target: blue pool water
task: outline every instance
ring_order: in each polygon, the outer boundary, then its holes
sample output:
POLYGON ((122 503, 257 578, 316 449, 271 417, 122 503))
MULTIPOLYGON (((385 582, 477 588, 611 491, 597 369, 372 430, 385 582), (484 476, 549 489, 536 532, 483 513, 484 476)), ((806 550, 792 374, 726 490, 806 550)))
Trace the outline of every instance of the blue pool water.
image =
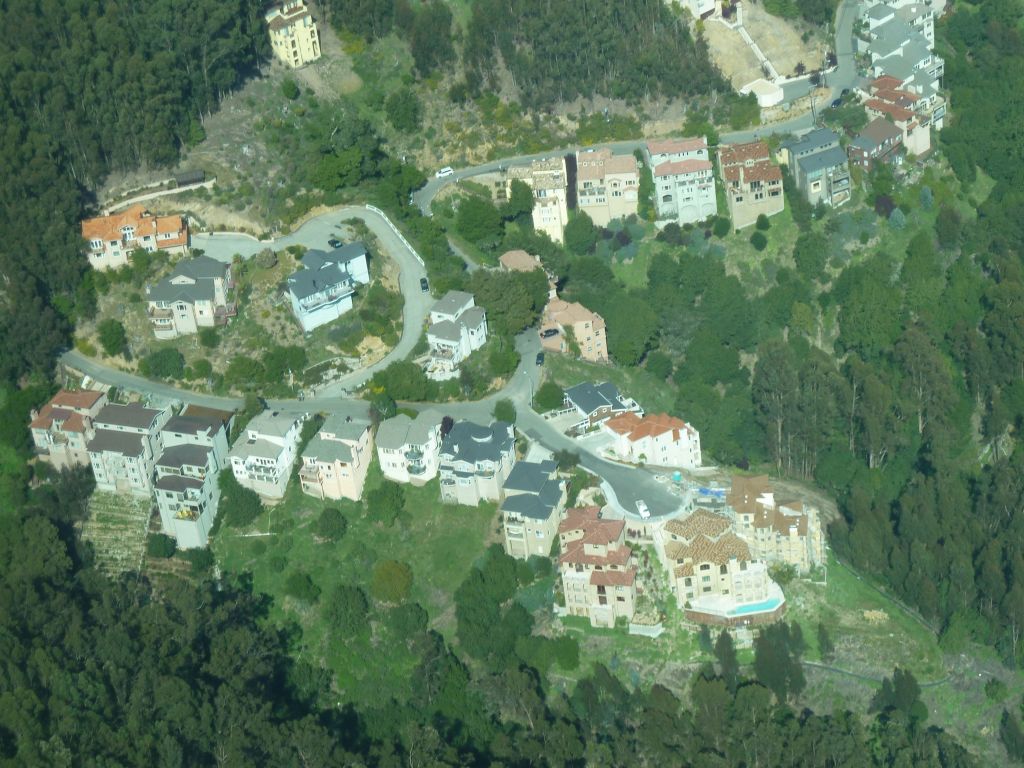
POLYGON ((703 488, 698 488, 698 494, 702 496, 709 496, 718 499, 725 500, 726 493, 724 489, 703 488))
POLYGON ((783 601, 778 598, 772 598, 757 603, 753 603, 740 606, 729 612, 729 616, 741 616, 755 613, 768 612, 775 610, 783 601))

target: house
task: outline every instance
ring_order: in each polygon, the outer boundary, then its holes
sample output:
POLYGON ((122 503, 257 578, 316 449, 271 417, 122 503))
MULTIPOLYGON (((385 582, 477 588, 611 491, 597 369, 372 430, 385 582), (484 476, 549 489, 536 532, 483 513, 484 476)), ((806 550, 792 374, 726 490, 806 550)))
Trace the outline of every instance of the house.
POLYGON ((618 458, 633 463, 660 466, 694 469, 702 465, 699 433, 696 429, 682 420, 665 414, 639 415, 631 410, 605 420, 601 425, 602 430, 613 437, 612 449, 618 458))
POLYGON ((333 414, 327 418, 319 431, 308 444, 301 455, 302 463, 299 473, 302 492, 320 499, 338 499, 345 498, 356 501, 361 499, 368 469, 372 459, 373 439, 368 413, 364 419, 333 414))
POLYGON ((304 417, 264 411, 253 418, 231 448, 229 455, 232 471, 239 484, 254 491, 266 499, 280 499, 284 496, 296 454, 304 417))
POLYGON ((169 275, 152 287, 146 287, 147 314, 157 339, 169 339, 184 335, 197 333, 199 328, 226 325, 229 319, 237 314, 236 307, 230 295, 234 285, 232 280, 230 266, 204 255, 180 261, 169 275))
POLYGON ((720 148, 718 156, 720 174, 724 184, 729 215, 734 229, 741 229, 754 224, 760 214, 770 217, 782 212, 784 208, 784 200, 781 168, 772 161, 767 143, 762 140, 741 144, 725 145, 720 148))
POLYGON ((470 294, 453 290, 437 301, 430 310, 429 323, 426 334, 430 355, 426 371, 429 378, 440 381, 456 377, 462 362, 474 351, 482 347, 486 341, 487 335, 486 314, 482 308, 475 306, 474 297, 470 294))
POLYGON ((883 118, 893 123, 902 133, 902 142, 907 151, 913 155, 920 156, 929 152, 931 147, 931 134, 930 127, 933 110, 924 107, 922 99, 916 94, 902 88, 902 81, 897 78, 886 75, 875 79, 860 93, 864 100, 864 106, 869 118, 883 118))
POLYGON ((818 510, 814 507, 795 500, 787 501, 777 500, 772 492, 769 480, 766 476, 745 477, 733 476, 731 491, 726 495, 726 504, 735 516, 737 530, 752 545, 755 556, 769 564, 779 562, 791 565, 801 574, 805 574, 813 567, 825 562, 825 538, 818 510))
POLYGON ((847 156, 840 146, 838 135, 828 128, 819 128, 811 131, 802 137, 785 142, 780 147, 797 187, 812 205, 823 203, 836 208, 850 199, 851 187, 847 156))
POLYGON ((229 436, 231 423, 234 417, 233 413, 189 405, 180 414, 170 417, 161 430, 162 445, 166 448, 181 445, 191 445, 206 448, 212 452, 213 464, 217 471, 227 468, 229 461, 229 436))
POLYGON ((646 154, 652 171, 655 190, 655 201, 658 219, 670 219, 682 224, 700 221, 717 214, 717 200, 714 176, 708 153, 708 145, 705 137, 648 141, 646 154))
POLYGON ((348 244, 330 251, 308 250, 301 258, 302 268, 288 278, 288 291, 293 313, 303 329, 307 333, 318 327, 334 320, 352 309, 355 285, 369 283, 367 249, 362 242, 348 244))
POLYGON ((107 404, 97 414, 93 423, 94 431, 86 446, 98 490, 144 496, 151 495, 154 464, 163 447, 162 429, 169 419, 170 411, 147 408, 138 403, 129 405, 107 404))
POLYGON ((551 298, 546 306, 540 329, 542 346, 545 350, 564 353, 577 350, 580 359, 592 362, 608 362, 608 356, 605 320, 600 315, 575 302, 567 302, 556 297, 551 298))
POLYGON ((668 521, 655 535, 655 547, 670 575, 670 582, 676 594, 677 603, 688 620, 699 623, 731 626, 772 622, 780 618, 785 609, 785 599, 780 588, 769 576, 767 564, 752 553, 746 541, 736 534, 729 519, 708 510, 698 508, 685 518, 668 521))
POLYGON ((561 552, 558 561, 566 610, 569 615, 587 617, 593 627, 614 627, 618 619, 631 620, 635 610, 637 569, 633 560, 631 548, 624 543, 624 520, 602 520, 598 506, 570 509, 557 529, 561 552))
POLYGON ((694 19, 706 19, 716 14, 718 10, 718 4, 717 0, 684 0, 683 7, 692 15, 694 19))
POLYGON ((486 427, 469 421, 460 421, 454 424, 442 441, 439 457, 439 468, 442 503, 475 506, 483 500, 500 501, 503 497, 502 488, 516 461, 513 427, 505 422, 497 421, 486 427))
POLYGON ((502 526, 505 552, 512 557, 525 560, 532 556, 546 557, 551 555, 567 496, 566 483, 557 477, 557 463, 547 460, 540 462, 519 461, 515 464, 504 483, 504 500, 499 509, 502 526))
POLYGON ((86 443, 94 437, 94 423, 98 414, 108 403, 105 392, 89 390, 61 390, 38 410, 33 410, 30 415, 31 421, 29 426, 36 452, 41 460, 49 463, 58 469, 88 465, 90 461, 86 443))
POLYGON ((636 213, 638 205, 639 175, 637 160, 632 154, 613 155, 611 149, 603 148, 577 152, 576 194, 577 210, 587 214, 596 226, 606 226, 614 219, 623 218, 636 213))
POLYGON ((127 265, 130 253, 138 247, 150 253, 160 250, 170 253, 185 253, 189 245, 189 230, 185 218, 179 215, 159 216, 151 214, 139 203, 120 212, 84 220, 81 225, 81 232, 88 245, 88 260, 91 267, 98 270, 116 269, 127 265))
POLYGON ((499 260, 501 268, 506 271, 531 272, 542 268, 539 258, 530 254, 526 250, 517 249, 507 251, 500 256, 499 260))
POLYGON ((418 486, 427 483, 437 475, 441 445, 442 416, 435 411, 429 410, 420 413, 413 419, 402 413, 380 424, 376 437, 377 455, 385 478, 400 483, 411 483, 418 486))
POLYGON ((155 463, 156 478, 154 484, 154 493, 164 533, 175 538, 179 549, 203 548, 207 546, 209 533, 216 517, 220 493, 217 477, 219 469, 213 448, 196 444, 179 444, 165 449, 155 463))
POLYGON ((509 169, 506 180, 506 195, 510 196, 511 181, 520 180, 527 184, 533 192, 534 200, 532 219, 536 231, 545 233, 554 243, 563 243, 564 228, 568 221, 567 175, 564 157, 534 160, 529 166, 518 166, 509 169))
POLYGON ((623 397, 614 384, 607 382, 596 384, 589 382, 583 382, 566 389, 564 393, 564 401, 566 408, 575 414, 579 420, 572 428, 578 431, 585 431, 616 415, 628 412, 634 412, 642 415, 642 410, 635 400, 623 397))
POLYGON ((273 8, 264 15, 267 24, 273 52, 276 58, 288 67, 297 68, 318 59, 321 54, 320 43, 317 27, 307 6, 302 0, 287 0, 281 5, 273 8))
POLYGON ((866 125, 847 147, 847 153, 851 164, 869 170, 877 163, 900 164, 903 156, 898 152, 902 146, 903 131, 894 124, 880 117, 876 117, 866 125))

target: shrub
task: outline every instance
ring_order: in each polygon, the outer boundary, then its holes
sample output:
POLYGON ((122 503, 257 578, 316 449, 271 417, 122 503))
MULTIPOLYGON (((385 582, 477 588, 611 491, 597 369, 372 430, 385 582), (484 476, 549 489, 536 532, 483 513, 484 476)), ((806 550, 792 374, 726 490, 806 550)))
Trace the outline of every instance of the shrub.
POLYGON ((767 216, 762 213, 757 216, 756 223, 755 225, 757 230, 766 231, 770 228, 770 222, 767 216))
POLYGON ((905 213, 899 208, 895 208, 889 216, 889 224, 892 229, 899 231, 904 229, 907 222, 905 213))
POLYGON ((545 381, 537 390, 534 397, 534 409, 539 413, 543 413, 561 408, 564 402, 564 392, 558 385, 550 381, 545 381))
POLYGON ((98 324, 98 335, 100 343, 106 355, 111 356, 115 356, 121 354, 125 351, 127 344, 127 338, 124 326, 118 321, 114 319, 107 319, 98 324))
POLYGON ((380 486, 367 494, 365 500, 368 513, 386 525, 391 526, 404 513, 404 489, 398 483, 384 481, 380 486))
POLYGON ((720 217, 716 219, 712 228, 713 233, 716 237, 723 238, 729 234, 732 226, 730 219, 724 217, 720 217))
POLYGON ((170 536, 160 533, 150 534, 147 543, 147 554, 152 557, 161 558, 170 558, 175 554, 176 548, 176 540, 170 536))
POLYGON ((215 561, 213 554, 208 548, 202 549, 193 549, 185 551, 181 553, 182 558, 191 563, 191 573, 195 576, 200 576, 212 569, 215 561))
POLYGON ((755 231, 750 238, 751 245, 759 252, 763 251, 766 247, 768 242, 766 236, 760 231, 755 231))
POLYGON ((300 90, 298 84, 291 78, 286 78, 282 81, 281 88, 282 94, 288 99, 294 101, 300 96, 300 90))
POLYGON ((515 423, 517 414, 515 406, 510 399, 505 398, 500 400, 496 403, 493 411, 493 415, 496 420, 505 422, 511 425, 515 423))
POLYGON ((366 595, 361 588, 342 584, 336 587, 330 594, 323 606, 324 616, 333 629, 344 636, 351 637, 366 627, 369 610, 369 604, 366 595))
POLYGON ((198 334, 201 345, 208 349, 213 349, 218 346, 220 339, 217 329, 212 327, 200 329, 198 334))
POLYGON ((253 491, 240 485, 231 471, 219 472, 218 481, 222 496, 220 503, 220 512, 226 524, 235 528, 248 526, 257 518, 262 511, 262 504, 257 494, 253 491))
POLYGON ((378 600, 388 603, 399 603, 405 601, 410 594, 413 583, 413 574, 410 566, 403 562, 392 560, 384 560, 376 563, 373 568, 370 589, 372 595, 378 600))
POLYGON ((347 531, 347 520, 341 512, 335 508, 325 508, 321 513, 316 523, 315 532, 318 537, 331 541, 337 541, 344 537, 347 531))
POLYGON ((75 341, 75 347, 79 352, 88 357, 95 357, 97 353, 96 347, 87 340, 83 338, 77 338, 75 341))
POLYGON ((210 378, 213 372, 213 367, 209 360, 203 358, 195 360, 192 366, 193 379, 200 380, 205 380, 210 378))
POLYGON ((320 594, 320 588, 315 584, 307 573, 300 571, 293 571, 287 578, 284 585, 285 593, 290 596, 303 602, 310 603, 315 603, 320 594))
POLYGON ((1000 702, 1004 700, 1009 692, 1007 686, 1000 678, 992 677, 986 681, 984 688, 986 696, 990 701, 1000 702))
POLYGON ((144 357, 139 363, 139 370, 144 376, 162 379, 180 379, 184 372, 184 359, 180 352, 172 348, 165 348, 152 353, 144 357))

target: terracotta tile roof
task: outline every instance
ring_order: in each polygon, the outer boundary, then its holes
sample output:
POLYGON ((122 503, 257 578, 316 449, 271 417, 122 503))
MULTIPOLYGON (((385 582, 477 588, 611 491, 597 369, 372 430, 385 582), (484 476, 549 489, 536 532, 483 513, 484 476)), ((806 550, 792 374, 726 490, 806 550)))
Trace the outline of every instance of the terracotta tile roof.
POLYGON ((590 577, 590 584, 596 586, 622 586, 629 587, 634 585, 636 576, 636 568, 629 568, 625 570, 612 570, 592 571, 590 577))
POLYGON ((899 104, 901 106, 908 106, 917 102, 920 98, 918 95, 908 91, 895 89, 880 90, 875 92, 874 96, 883 101, 899 104))
POLYGON ((712 167, 710 160, 696 159, 684 159, 684 160, 665 162, 656 166, 653 172, 655 177, 659 177, 679 174, 696 173, 710 171, 712 167))
POLYGON ((741 144, 723 145, 719 151, 719 159, 722 166, 726 167, 732 165, 770 159, 770 152, 767 143, 763 141, 756 141, 741 144))
POLYGON ((698 151, 702 149, 707 150, 707 142, 705 137, 688 137, 684 138, 676 138, 648 141, 647 146, 650 155, 667 154, 698 151))
POLYGON ((134 226, 136 239, 147 235, 154 236, 158 234, 177 234, 177 237, 159 241, 159 245, 172 247, 187 243, 187 227, 181 215, 155 216, 147 211, 143 205, 136 204, 123 211, 104 216, 82 220, 81 229, 83 238, 87 240, 99 239, 105 241, 122 240, 121 229, 127 226, 134 226))
POLYGON ((538 259, 524 250, 519 249, 508 251, 502 254, 499 260, 501 265, 506 269, 510 271, 530 272, 542 268, 538 259))
POLYGON ((913 118, 913 112, 903 107, 883 101, 879 99, 870 99, 865 103, 865 107, 869 110, 890 115, 897 121, 905 122, 913 118))
POLYGON ((86 430, 86 425, 83 415, 79 413, 71 413, 64 421, 61 429, 65 432, 69 432, 84 433, 86 430))
POLYGON ((669 534, 690 541, 699 536, 708 536, 714 538, 719 536, 726 532, 731 526, 730 519, 702 508, 698 508, 691 514, 685 518, 672 520, 665 524, 664 531, 669 534))
POLYGON ((870 87, 872 91, 891 89, 897 89, 904 82, 898 78, 888 75, 882 75, 871 82, 870 87))
MULTIPOLYGON (((705 536, 699 536, 688 546, 680 544, 673 548, 673 560, 689 561, 696 565, 707 563, 722 566, 734 559, 740 561, 751 561, 750 547, 735 533, 728 532, 716 539, 711 539, 705 536)), ((675 570, 678 578, 679 566, 675 570)), ((678 565, 684 566, 685 562, 678 565)))
POLYGON ((663 413, 659 414, 649 414, 639 418, 633 411, 611 418, 606 422, 607 426, 618 434, 625 435, 629 441, 636 442, 647 437, 655 437, 671 431, 673 441, 678 441, 681 437, 682 432, 693 432, 692 427, 682 420, 663 413))
POLYGON ((625 525, 624 520, 600 519, 599 514, 599 508, 595 506, 582 508, 576 508, 568 510, 565 518, 560 522, 558 531, 560 535, 575 531, 582 531, 582 537, 571 542, 572 545, 579 544, 586 544, 604 546, 621 539, 625 525))
POLYGON ((807 535, 808 525, 808 515, 804 510, 802 502, 789 502, 770 508, 761 507, 754 515, 753 524, 754 528, 763 529, 768 528, 782 535, 789 536, 794 526, 797 531, 797 535, 803 537, 807 535))
POLYGON ((104 396, 103 392, 92 390, 67 390, 61 389, 50 401, 51 405, 73 409, 89 410, 104 396))
POLYGON ((66 431, 85 432, 85 422, 78 413, 82 411, 88 411, 103 397, 104 393, 91 390, 66 390, 62 389, 46 404, 41 408, 36 416, 30 423, 30 429, 49 429, 55 421, 64 421, 62 429, 66 431))
POLYGON ((758 498, 764 494, 772 492, 768 476, 762 475, 745 477, 736 475, 732 479, 732 487, 726 498, 726 503, 738 513, 753 514, 761 507, 757 502, 758 498))
POLYGON ((604 327, 604 321, 602 317, 586 308, 582 304, 567 302, 561 299, 552 299, 547 305, 547 314, 550 321, 562 325, 570 325, 580 322, 591 322, 597 327, 604 327))
POLYGON ((589 554, 585 552, 582 541, 575 541, 567 545, 566 551, 559 556, 559 565, 566 564, 577 564, 594 566, 599 565, 603 566, 607 565, 624 566, 628 563, 632 555, 632 549, 624 545, 609 551, 607 555, 589 554))

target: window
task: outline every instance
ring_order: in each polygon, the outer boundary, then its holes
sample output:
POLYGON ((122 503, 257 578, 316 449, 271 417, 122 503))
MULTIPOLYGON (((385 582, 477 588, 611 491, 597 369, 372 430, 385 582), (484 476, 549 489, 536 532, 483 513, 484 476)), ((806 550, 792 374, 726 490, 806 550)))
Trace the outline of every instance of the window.
POLYGON ((706 575, 701 578, 703 583, 709 583, 711 579, 710 575, 706 575))

